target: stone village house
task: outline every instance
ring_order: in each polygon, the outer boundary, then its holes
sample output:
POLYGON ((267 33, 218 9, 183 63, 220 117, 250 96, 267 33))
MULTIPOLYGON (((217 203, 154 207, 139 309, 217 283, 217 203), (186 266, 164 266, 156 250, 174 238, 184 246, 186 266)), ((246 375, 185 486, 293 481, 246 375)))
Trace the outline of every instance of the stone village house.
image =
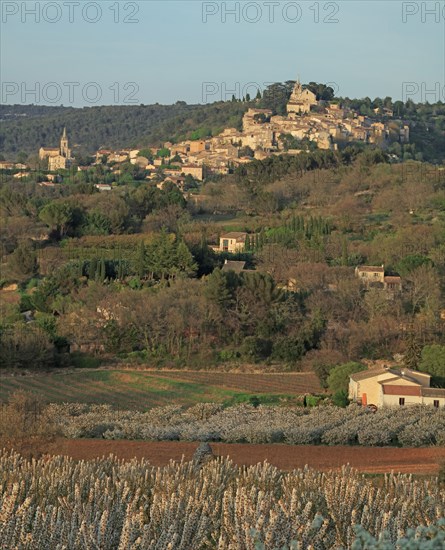
POLYGON ((245 247, 247 232, 229 232, 221 235, 220 240, 219 247, 216 248, 217 251, 222 252, 228 252, 233 253, 240 252, 244 251, 245 247))
POLYGON ((380 266, 359 266, 355 268, 355 274, 367 289, 372 288, 382 288, 385 290, 393 292, 400 292, 402 289, 402 281, 400 276, 395 274, 393 275, 389 275, 385 274, 384 264, 380 266))

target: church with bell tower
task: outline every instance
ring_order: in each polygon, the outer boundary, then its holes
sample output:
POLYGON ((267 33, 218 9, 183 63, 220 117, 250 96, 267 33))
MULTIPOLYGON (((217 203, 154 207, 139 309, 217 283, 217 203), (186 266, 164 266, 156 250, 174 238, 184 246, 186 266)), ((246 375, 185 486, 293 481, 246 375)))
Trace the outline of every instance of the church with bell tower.
POLYGON ((317 105, 317 101, 316 96, 313 92, 308 89, 303 89, 299 79, 297 79, 288 103, 287 108, 288 117, 292 119, 298 114, 310 112, 312 106, 317 105))
POLYGON ((62 136, 60 142, 60 146, 57 148, 49 148, 41 147, 39 153, 39 158, 41 159, 48 158, 48 171, 56 171, 61 169, 65 169, 69 167, 74 159, 71 155, 71 150, 69 146, 66 128, 64 127, 62 136))

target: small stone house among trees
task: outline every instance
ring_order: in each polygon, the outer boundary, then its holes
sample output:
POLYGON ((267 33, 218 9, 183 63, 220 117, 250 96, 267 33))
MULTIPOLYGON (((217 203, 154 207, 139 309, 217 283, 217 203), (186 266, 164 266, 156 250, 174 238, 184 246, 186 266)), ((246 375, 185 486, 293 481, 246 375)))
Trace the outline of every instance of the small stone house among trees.
POLYGON ((355 273, 358 278, 367 286, 377 283, 384 283, 384 265, 380 266, 359 266, 355 268, 355 273))
POLYGON ((229 232, 224 234, 220 236, 219 251, 222 252, 227 252, 232 253, 241 252, 245 250, 245 246, 247 233, 243 232, 229 232))
POLYGON ((357 266, 355 269, 355 274, 366 287, 367 288, 379 287, 392 292, 400 292, 402 289, 402 281, 400 276, 396 274, 386 275, 383 263, 381 266, 357 266))
POLYGON ((354 401, 364 406, 374 405, 378 407, 413 405, 418 404, 431 405, 437 408, 445 406, 445 389, 430 388, 431 375, 413 370, 405 369, 400 371, 390 368, 380 368, 355 373, 350 376, 349 389, 349 398, 354 401))

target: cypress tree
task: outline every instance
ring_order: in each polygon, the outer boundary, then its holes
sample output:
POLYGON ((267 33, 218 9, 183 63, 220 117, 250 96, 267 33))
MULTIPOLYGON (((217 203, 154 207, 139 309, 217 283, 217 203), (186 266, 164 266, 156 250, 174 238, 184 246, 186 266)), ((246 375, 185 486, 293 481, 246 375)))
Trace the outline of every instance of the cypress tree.
POLYGON ((94 257, 90 260, 89 265, 89 270, 88 274, 90 279, 96 279, 97 265, 97 259, 98 258, 94 257))
POLYGON ((299 216, 298 221, 298 228, 301 233, 304 233, 305 229, 305 222, 303 216, 299 216))
POLYGON ((103 258, 100 260, 99 267, 99 278, 100 282, 104 282, 106 278, 106 266, 105 261, 103 258))
POLYGON ((413 370, 417 369, 421 356, 422 349, 418 339, 413 332, 408 337, 407 346, 403 360, 403 363, 405 367, 413 370))
POLYGON ((261 230, 259 236, 259 245, 260 249, 262 249, 265 243, 265 236, 263 230, 261 230))
POLYGON ((139 247, 137 263, 137 272, 140 279, 143 279, 145 274, 145 246, 143 241, 141 241, 139 247))
POLYGON ((342 242, 342 265, 347 267, 348 263, 349 256, 348 251, 348 245, 347 240, 345 237, 342 242))

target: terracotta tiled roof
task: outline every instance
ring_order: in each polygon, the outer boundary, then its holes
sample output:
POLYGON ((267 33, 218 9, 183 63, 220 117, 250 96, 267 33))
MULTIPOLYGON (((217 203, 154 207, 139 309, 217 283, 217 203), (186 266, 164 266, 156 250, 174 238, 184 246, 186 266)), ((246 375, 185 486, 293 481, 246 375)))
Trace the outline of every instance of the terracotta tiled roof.
POLYGON ((237 273, 238 273, 244 270, 245 266, 245 262, 243 261, 226 260, 223 266, 222 271, 233 271, 237 273))
POLYGON ((401 283, 401 277, 399 276, 385 276, 384 278, 384 282, 389 283, 401 283))
POLYGON ((228 239, 226 238, 233 239, 244 239, 246 235, 246 233, 244 232, 229 232, 222 235, 221 234, 221 238, 223 238, 228 239))
POLYGON ((421 390, 422 390, 420 386, 416 386, 394 385, 385 385, 384 383, 382 388, 385 395, 390 395, 413 396, 421 396, 421 390))
POLYGON ((379 368, 375 368, 377 369, 371 369, 355 373, 350 376, 351 380, 358 381, 374 377, 389 371, 389 369, 379 368))
MULTIPOLYGON (((415 371, 411 371, 407 369, 400 371, 393 368, 385 368, 379 367, 377 368, 371 369, 352 374, 350 377, 352 380, 357 381, 364 380, 369 378, 376 377, 382 374, 389 373, 393 375, 392 377, 384 380, 379 381, 380 384, 386 384, 390 380, 394 380, 399 378, 404 379, 416 385, 423 385, 412 376, 412 372, 417 372, 415 371)), ((418 373, 418 374, 431 378, 431 376, 424 373, 418 373)))
POLYGON ((422 396, 429 397, 440 397, 445 398, 445 389, 437 388, 427 388, 423 387, 421 390, 422 396))
POLYGON ((359 266, 357 269, 362 272, 375 272, 384 273, 384 267, 382 266, 359 266))

